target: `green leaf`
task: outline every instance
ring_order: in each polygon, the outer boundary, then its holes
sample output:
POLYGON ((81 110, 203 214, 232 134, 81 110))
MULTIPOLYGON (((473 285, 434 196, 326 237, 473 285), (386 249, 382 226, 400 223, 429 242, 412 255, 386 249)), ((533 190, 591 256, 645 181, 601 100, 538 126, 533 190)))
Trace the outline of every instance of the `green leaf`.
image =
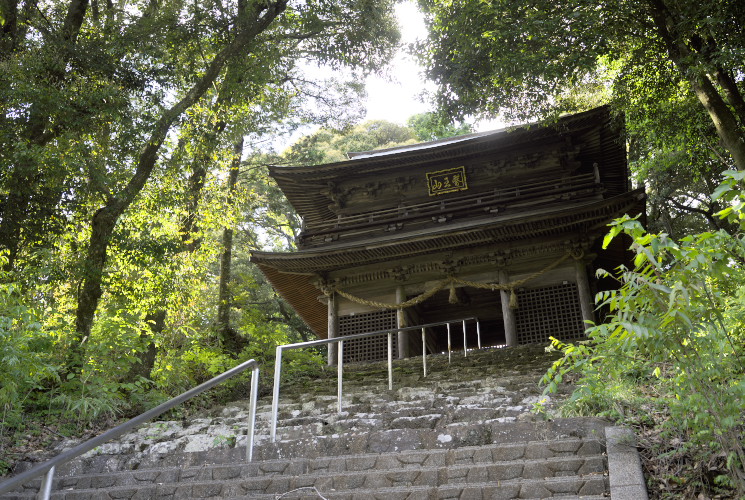
POLYGON ((729 192, 733 190, 733 187, 728 183, 722 183, 715 189, 711 196, 712 200, 719 200, 724 194, 729 192))

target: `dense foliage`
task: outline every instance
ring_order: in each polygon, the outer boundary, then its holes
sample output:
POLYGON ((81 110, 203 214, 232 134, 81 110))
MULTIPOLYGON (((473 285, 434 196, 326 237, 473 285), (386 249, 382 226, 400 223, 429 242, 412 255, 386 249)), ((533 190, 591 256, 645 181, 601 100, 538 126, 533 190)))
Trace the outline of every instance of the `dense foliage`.
POLYGON ((429 28, 429 39, 416 48, 427 69, 428 76, 438 84, 435 99, 445 114, 500 114, 522 120, 581 110, 607 103, 627 122, 629 154, 636 182, 648 186, 651 221, 655 228, 680 237, 693 230, 716 230, 723 227, 713 214, 724 207, 709 196, 721 180, 721 173, 729 168, 745 169, 745 106, 743 77, 745 46, 745 11, 740 0, 705 2, 690 0, 626 0, 614 3, 601 0, 574 0, 558 2, 547 0, 492 1, 472 0, 420 0, 429 28))
MULTIPOLYGON (((655 444, 646 444, 660 457, 669 456, 685 465, 674 471, 663 470, 649 485, 660 495, 678 499, 681 495, 696 496, 700 491, 737 490, 739 496, 745 495, 745 428, 742 423, 745 412, 745 236, 722 230, 695 234, 676 240, 664 233, 648 233, 636 219, 627 216, 614 222, 604 244, 622 233, 632 237, 635 269, 599 270, 599 274, 616 276, 620 289, 599 293, 596 300, 598 306, 608 312, 605 322, 591 326, 587 331, 588 340, 570 346, 554 340, 554 346, 565 353, 544 378, 549 391, 571 371, 580 373, 579 385, 565 409, 569 414, 600 414, 627 421, 640 427, 658 427, 663 438, 655 444)), ((742 172, 729 171, 727 182, 714 194, 731 205, 718 215, 745 229, 745 199, 736 186, 745 176, 742 172)))
MULTIPOLYGON (((387 63, 399 41, 391 1, 349 0, 124 1, 53 0, 5 0, 0 3, 0 408, 0 447, 38 431, 47 436, 79 430, 98 420, 140 410, 253 356, 268 362, 275 344, 307 338, 309 332, 247 262, 249 248, 289 249, 299 222, 267 178, 261 155, 267 141, 304 123, 344 127, 360 118, 361 78, 387 63), (322 78, 309 77, 317 66, 325 68, 322 78)), ((15 458, 4 452, 2 461, 15 458)))

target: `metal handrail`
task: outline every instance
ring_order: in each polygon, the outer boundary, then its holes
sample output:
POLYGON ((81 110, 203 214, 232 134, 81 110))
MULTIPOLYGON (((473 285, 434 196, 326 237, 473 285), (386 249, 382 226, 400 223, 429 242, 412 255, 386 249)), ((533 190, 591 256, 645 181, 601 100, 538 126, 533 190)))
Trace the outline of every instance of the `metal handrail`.
POLYGON ((47 500, 51 492, 52 483, 55 467, 71 460, 122 435, 133 428, 152 419, 232 377, 241 373, 250 368, 252 371, 250 391, 249 418, 247 453, 247 461, 251 461, 253 457, 254 434, 258 388, 259 366, 257 361, 251 359, 174 398, 123 423, 90 440, 86 441, 38 466, 28 470, 0 484, 0 494, 8 492, 27 481, 47 473, 37 498, 47 500))
POLYGON ((276 442, 276 433, 278 413, 280 379, 281 375, 282 352, 288 350, 319 346, 334 343, 338 343, 337 356, 337 397, 338 413, 342 412, 343 348, 343 342, 358 339, 387 334, 388 338, 388 388, 392 391, 392 346, 394 333, 421 330, 422 336, 422 356, 424 377, 427 377, 426 350, 426 328, 447 325, 448 347, 448 363, 451 359, 451 331, 450 324, 455 323, 462 323, 463 335, 464 356, 467 356, 466 321, 476 321, 476 326, 478 342, 478 349, 481 349, 481 339, 480 324, 477 317, 469 317, 460 319, 400 328, 381 330, 312 341, 276 346, 276 352, 274 372, 271 426, 271 442, 276 442))

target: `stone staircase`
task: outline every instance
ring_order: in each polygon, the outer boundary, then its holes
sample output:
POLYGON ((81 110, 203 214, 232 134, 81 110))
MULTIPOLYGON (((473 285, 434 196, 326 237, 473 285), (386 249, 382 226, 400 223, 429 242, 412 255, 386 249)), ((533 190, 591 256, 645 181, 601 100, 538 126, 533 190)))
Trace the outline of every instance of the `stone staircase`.
MULTIPOLYGON (((542 398, 537 382, 552 360, 540 347, 526 346, 512 349, 493 349, 470 353, 454 353, 450 365, 446 355, 428 356, 428 377, 422 377, 421 357, 394 363, 394 391, 387 391, 386 364, 376 363, 345 367, 343 412, 337 413, 336 377, 282 382, 277 443, 269 442, 270 398, 260 399, 254 462, 245 461, 247 403, 237 402, 184 422, 153 422, 58 469, 51 498, 71 500, 106 499, 266 498, 341 499, 414 499, 607 498, 609 492, 604 437, 605 422, 597 419, 548 419, 557 398, 541 402, 542 413, 530 412, 542 398)), ((17 492, 0 496, 4 500, 34 498, 40 483, 38 479, 17 492)), ((75 443, 63 443, 58 451, 75 443)))

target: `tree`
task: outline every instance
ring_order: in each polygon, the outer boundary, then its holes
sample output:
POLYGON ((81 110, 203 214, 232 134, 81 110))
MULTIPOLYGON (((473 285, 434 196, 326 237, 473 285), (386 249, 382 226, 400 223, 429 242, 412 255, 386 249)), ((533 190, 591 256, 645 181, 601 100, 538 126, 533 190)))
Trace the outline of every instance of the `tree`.
POLYGON ((445 118, 441 115, 434 112, 427 112, 414 115, 407 120, 407 126, 413 130, 416 137, 419 141, 432 141, 460 135, 465 135, 473 132, 473 128, 470 124, 454 122, 450 119, 445 118))
POLYGON ((370 120, 355 126, 339 130, 323 128, 298 140, 283 153, 283 158, 277 161, 293 164, 318 164, 344 160, 348 159, 347 153, 368 151, 403 146, 425 141, 429 141, 472 132, 472 127, 464 123, 453 122, 436 113, 422 113, 410 117, 405 126, 383 120, 370 120))
POLYGON ((283 153, 284 162, 295 164, 319 164, 346 160, 348 152, 359 152, 398 146, 416 142, 413 131, 407 127, 381 120, 372 120, 343 130, 335 130, 328 128, 323 128, 298 140, 283 153))
MULTIPOLYGON (((12 1, 3 3, 3 46, 15 49, 3 57, 9 71, 4 73, 4 111, 0 128, 4 162, 8 165, 1 179, 0 234, 9 251, 9 267, 13 267, 20 253, 38 247, 51 247, 52 231, 37 222, 64 219, 63 199, 86 205, 92 211, 89 237, 82 266, 74 335, 71 344, 71 366, 83 359, 80 347, 89 336, 103 289, 107 255, 118 221, 135 201, 158 166, 161 154, 171 149, 170 138, 189 112, 194 117, 203 109, 213 106, 218 120, 202 127, 204 140, 199 141, 207 153, 235 110, 243 109, 243 115, 276 115, 271 105, 280 95, 304 97, 312 85, 301 78, 296 63, 303 59, 336 68, 351 68, 351 73, 372 70, 388 58, 397 39, 390 4, 364 0, 295 2, 291 0, 187 3, 176 0, 165 5, 132 3, 125 7, 109 5, 101 12, 97 3, 75 0, 62 10, 57 2, 32 11, 22 24, 15 21, 19 8, 12 1), (58 27, 44 23, 64 17, 58 27), (55 158, 64 158, 51 166, 46 165, 55 158)), ((192 193, 198 191, 203 173, 200 165, 193 169, 192 193)), ((240 133, 240 127, 232 127, 232 134, 240 133)))
POLYGON ((709 129, 700 132, 721 156, 729 156, 728 162, 740 170, 745 169, 745 101, 743 97, 743 51, 745 47, 745 15, 740 1, 700 2, 689 0, 630 0, 619 2, 574 0, 566 2, 543 0, 524 0, 516 2, 465 0, 446 1, 420 0, 430 31, 428 42, 419 50, 426 65, 428 76, 438 84, 437 101, 442 108, 458 114, 503 112, 522 119, 561 110, 565 99, 574 89, 607 85, 610 89, 610 98, 631 122, 644 123, 646 129, 664 130, 671 113, 658 113, 661 107, 674 107, 682 117, 691 96, 698 101, 700 113, 706 115, 717 140, 711 142, 709 129), (728 154, 722 155, 718 141, 728 154))
MULTIPOLYGON (((233 235, 233 226, 228 226, 223 229, 222 242, 223 246, 220 261, 219 295, 218 300, 217 323, 217 329, 224 343, 235 342, 236 334, 230 323, 230 310, 232 306, 232 296, 230 288, 232 269, 233 235)), ((228 205, 233 204, 235 195, 244 143, 241 138, 235 145, 234 155, 229 168, 227 187, 228 191, 227 198, 228 205)))

